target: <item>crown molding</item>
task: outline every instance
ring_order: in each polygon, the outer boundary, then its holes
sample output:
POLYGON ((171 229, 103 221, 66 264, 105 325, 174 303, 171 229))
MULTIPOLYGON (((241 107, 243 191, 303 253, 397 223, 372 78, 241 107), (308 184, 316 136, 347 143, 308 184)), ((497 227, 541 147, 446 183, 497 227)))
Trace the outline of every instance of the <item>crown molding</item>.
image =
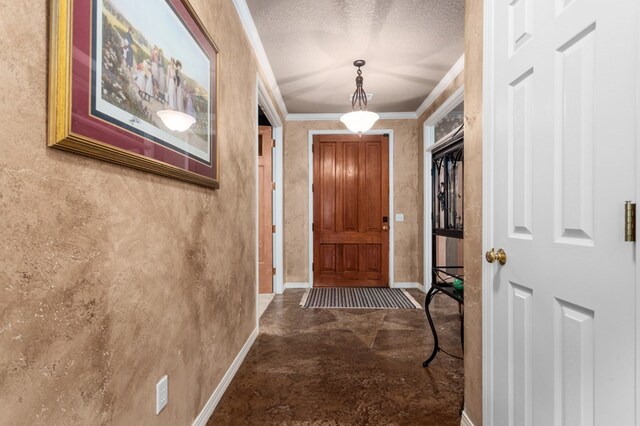
POLYGON ((267 83, 273 94, 277 104, 284 118, 288 116, 288 112, 274 74, 259 35, 248 6, 245 0, 232 0, 247 35, 256 55, 259 65, 267 79, 267 83))
POLYGON ((404 119, 417 119, 418 115, 414 112, 387 112, 383 113, 379 113, 380 118, 381 120, 404 119))
POLYGON ((338 121, 342 115, 341 113, 297 113, 293 114, 289 113, 286 117, 286 121, 338 121))
POLYGON ((418 108, 416 114, 419 118, 435 101, 447 88, 464 69, 464 53, 450 69, 418 108))
MULTIPOLYGON (((298 113, 294 114, 288 114, 285 121, 339 121, 343 113, 298 113)), ((415 112, 384 112, 382 113, 378 113, 380 120, 405 119, 417 119, 418 117, 415 112)))

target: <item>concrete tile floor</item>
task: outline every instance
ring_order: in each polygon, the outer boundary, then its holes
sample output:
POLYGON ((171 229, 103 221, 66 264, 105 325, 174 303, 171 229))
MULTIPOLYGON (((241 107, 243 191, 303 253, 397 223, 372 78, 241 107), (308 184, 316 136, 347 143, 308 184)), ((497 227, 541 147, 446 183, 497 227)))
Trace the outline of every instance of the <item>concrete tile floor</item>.
MULTIPOLYGON (((207 425, 458 425, 463 392, 463 362, 441 352, 427 370, 421 364, 433 347, 433 342, 423 310, 327 309, 304 309, 298 305, 305 290, 288 290, 285 294, 276 296, 260 319, 260 334, 207 425)), ((442 347, 453 354, 461 354, 460 323, 457 304, 446 296, 437 296, 432 303, 432 311, 442 347)), ((415 299, 423 304, 425 295, 418 291, 410 290, 415 299)))

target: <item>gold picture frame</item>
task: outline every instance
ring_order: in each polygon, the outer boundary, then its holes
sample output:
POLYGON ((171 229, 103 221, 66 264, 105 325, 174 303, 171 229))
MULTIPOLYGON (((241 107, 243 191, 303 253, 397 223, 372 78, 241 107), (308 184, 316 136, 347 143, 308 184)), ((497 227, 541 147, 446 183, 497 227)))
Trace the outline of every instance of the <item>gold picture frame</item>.
POLYGON ((219 161, 217 131, 219 56, 218 48, 187 0, 51 0, 51 11, 49 71, 48 146, 212 188, 219 188, 219 161), (193 128, 184 133, 171 132, 156 116, 159 109, 185 109, 197 119, 193 128), (144 13, 157 21, 152 25, 163 25, 160 31, 141 19, 136 7, 151 7, 144 13), (165 57, 163 52, 184 56, 183 60, 165 57), (182 71, 183 62, 187 70, 182 71))

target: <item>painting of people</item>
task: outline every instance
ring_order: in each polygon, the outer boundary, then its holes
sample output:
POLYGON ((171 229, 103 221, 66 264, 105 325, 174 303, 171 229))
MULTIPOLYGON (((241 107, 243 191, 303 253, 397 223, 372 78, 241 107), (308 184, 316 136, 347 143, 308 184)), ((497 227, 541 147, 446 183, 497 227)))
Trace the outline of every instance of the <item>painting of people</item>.
POLYGON ((93 0, 93 68, 92 111, 93 115, 206 164, 211 163, 212 104, 211 88, 212 62, 168 0, 93 0), (195 118, 195 124, 185 132, 174 132, 167 128, 156 113, 163 110, 180 111, 195 118))

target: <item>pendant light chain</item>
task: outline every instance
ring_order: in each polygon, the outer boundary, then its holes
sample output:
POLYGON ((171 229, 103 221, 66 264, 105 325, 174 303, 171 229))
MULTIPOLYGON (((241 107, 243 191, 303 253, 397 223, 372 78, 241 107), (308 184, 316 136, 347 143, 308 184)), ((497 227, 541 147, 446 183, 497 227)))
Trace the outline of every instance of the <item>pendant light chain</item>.
POLYGON ((367 97, 366 93, 363 88, 363 81, 362 72, 360 66, 358 66, 356 81, 356 89, 353 96, 352 103, 352 111, 355 111, 355 105, 357 101, 359 109, 360 110, 367 110, 367 97), (364 109, 363 108, 362 103, 364 103, 364 109))

